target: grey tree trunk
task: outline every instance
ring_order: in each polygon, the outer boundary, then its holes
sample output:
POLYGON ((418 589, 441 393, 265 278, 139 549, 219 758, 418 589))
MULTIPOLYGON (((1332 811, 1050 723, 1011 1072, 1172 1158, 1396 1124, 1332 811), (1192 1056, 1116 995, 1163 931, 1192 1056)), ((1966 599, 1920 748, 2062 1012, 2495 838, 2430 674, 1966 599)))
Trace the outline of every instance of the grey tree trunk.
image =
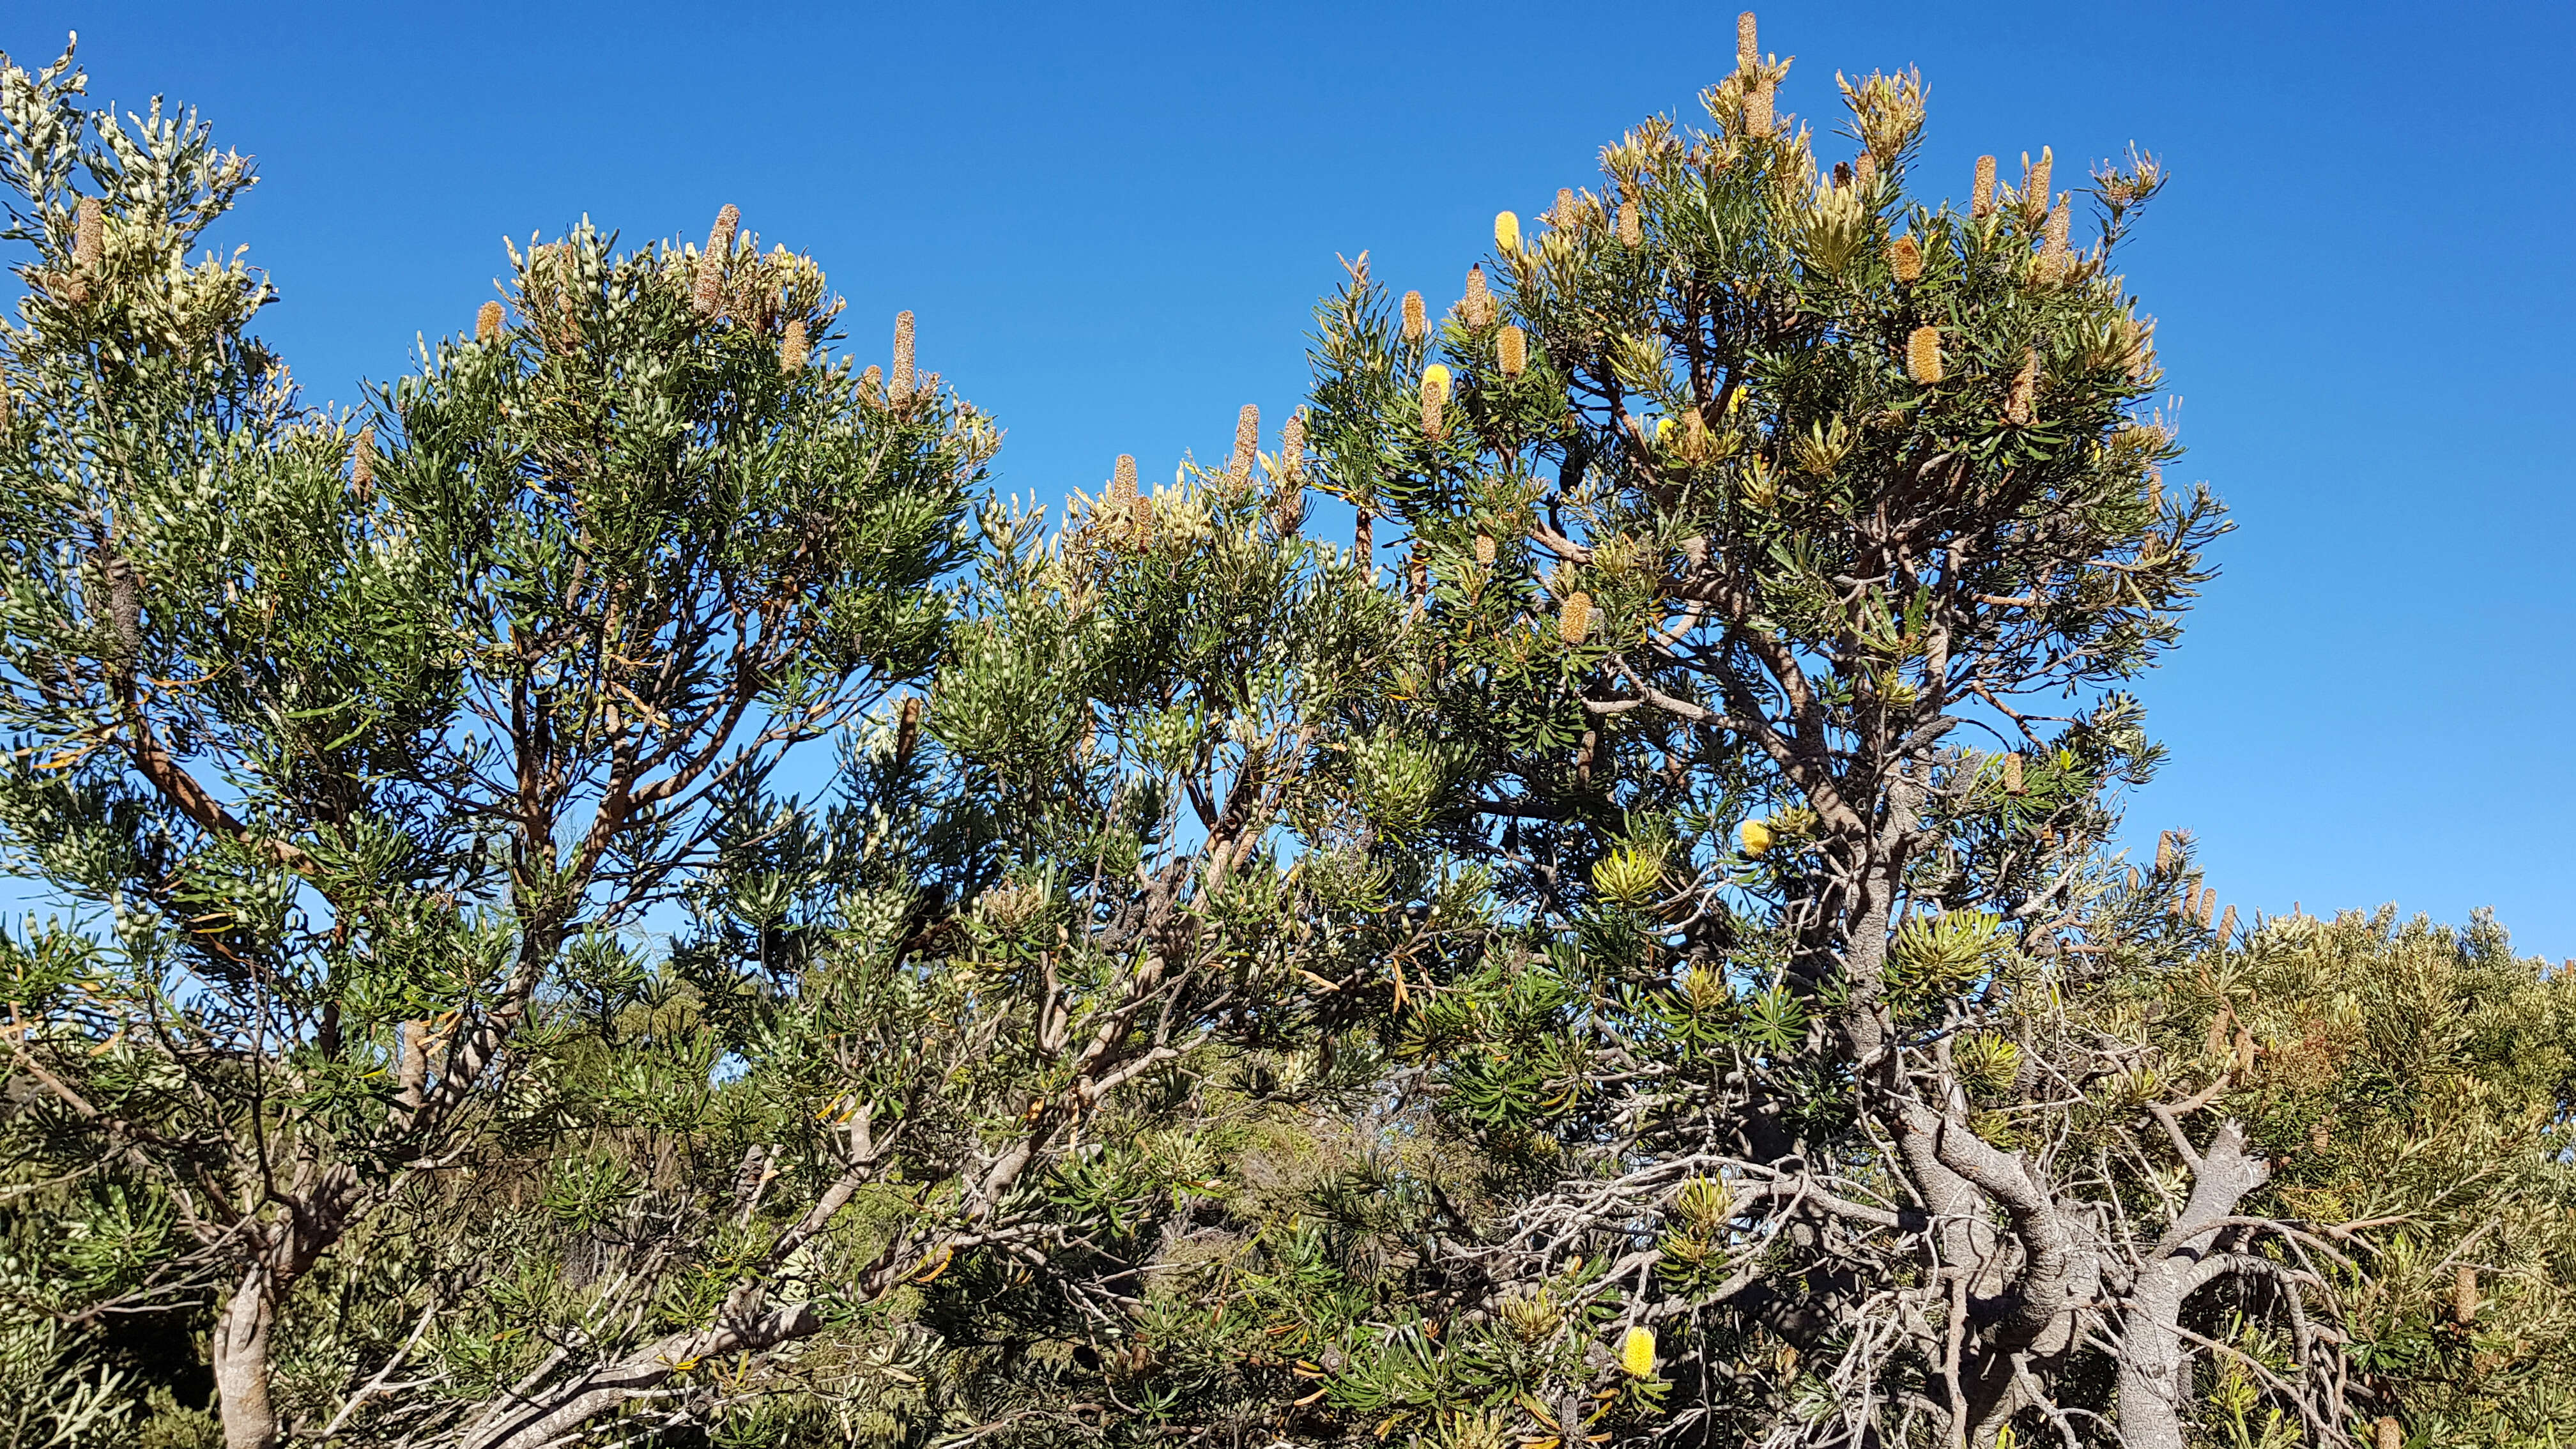
POLYGON ((269 1298, 269 1276, 264 1264, 251 1267, 220 1312, 212 1334, 211 1349, 226 1449, 272 1449, 279 1441, 278 1425, 269 1392, 269 1350, 273 1313, 269 1298))

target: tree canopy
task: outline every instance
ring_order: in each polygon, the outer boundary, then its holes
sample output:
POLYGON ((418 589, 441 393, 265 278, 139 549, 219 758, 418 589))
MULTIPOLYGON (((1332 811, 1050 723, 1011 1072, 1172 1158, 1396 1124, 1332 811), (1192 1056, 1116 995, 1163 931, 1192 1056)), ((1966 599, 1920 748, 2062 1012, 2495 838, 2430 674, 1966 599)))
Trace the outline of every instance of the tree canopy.
POLYGON ((1400 1445, 1468 1449, 1641 1445, 2523 1445, 2576 1429, 2576 987, 2476 921, 2222 913, 2182 830, 2132 860, 2121 826, 2161 759, 2140 700, 2230 525, 2158 409, 2154 327, 2116 268, 2165 172, 2140 152, 2063 187, 2050 150, 1953 198, 1917 165, 1927 109, 1914 72, 1837 78, 1841 142, 1792 115, 1750 17, 1699 126, 1649 119, 1527 221, 1507 211, 1449 307, 1382 285, 1363 254, 1316 310, 1307 405, 1155 487, 1128 456, 1057 511, 995 489, 999 426, 918 361, 909 312, 876 363, 813 256, 762 244, 728 205, 701 246, 576 229, 512 246, 499 294, 353 412, 312 408, 254 327, 273 289, 244 257, 190 256, 255 176, 191 111, 93 112, 71 55, 35 72, 0 59, 0 169, 22 297, 0 329, 0 855, 45 904, 0 935, 0 1433, 9 1445, 1400 1445), (1356 511, 1349 546, 1306 533, 1312 495, 1356 511))

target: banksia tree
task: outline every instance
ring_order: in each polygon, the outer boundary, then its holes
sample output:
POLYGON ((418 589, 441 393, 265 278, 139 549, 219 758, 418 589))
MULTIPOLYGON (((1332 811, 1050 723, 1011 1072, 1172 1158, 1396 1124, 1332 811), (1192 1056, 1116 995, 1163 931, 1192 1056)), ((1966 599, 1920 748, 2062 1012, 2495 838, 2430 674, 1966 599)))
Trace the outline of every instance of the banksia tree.
MULTIPOLYGON (((564 240, 572 257, 514 258, 508 293, 376 398, 351 480, 350 420, 308 412, 250 325, 269 291, 242 262, 187 259, 252 176, 191 117, 154 114, 144 134, 81 107, 69 64, 0 74, 17 215, 75 218, 74 175, 100 187, 111 218, 101 288, 78 310, 33 293, 0 335, 0 391, 48 399, 46 423, 0 456, 0 721, 22 749, 0 775, 0 836, 15 869, 101 926, 40 925, 0 946, 20 1027, 10 1084, 49 1082, 5 1130, 83 1167, 46 1207, 63 1229, 90 1221, 131 1267, 58 1285, 64 1314, 168 1308, 202 1333, 227 1445, 255 1449, 333 1420, 311 1382, 274 1370, 304 1352, 393 1355, 418 1311, 360 1288, 340 1248, 477 1156, 540 1030, 583 993, 625 980, 620 931, 675 903, 722 833, 726 798, 800 746, 839 737, 898 679, 927 670, 945 633, 938 579, 960 558, 959 525, 990 440, 944 398, 896 417, 856 397, 846 376, 782 378, 777 328, 699 314, 694 259, 674 245, 619 256, 587 228, 564 240), (539 345, 534 319, 566 304, 581 314, 578 347, 539 345)), ((720 1291, 673 1326, 738 1348, 812 1324, 813 1312, 720 1291)), ((771 314, 826 330, 837 308, 818 270, 786 256, 742 261, 776 291, 771 314)), ((600 1339, 523 1385, 519 1407, 574 1399, 625 1350, 600 1339)), ((474 1382, 433 1372, 407 1423, 456 1426, 474 1382)), ((75 263, 77 225, 8 232, 49 273, 75 263)), ((449 1363, 445 1329, 421 1328, 412 1353, 449 1363)), ((529 1443, 486 1422, 478 1443, 529 1443)), ((723 1259, 754 1282, 757 1252, 723 1259)))
MULTIPOLYGON (((1835 180, 1768 103, 1787 66, 1761 57, 1747 21, 1737 71, 1705 94, 1709 131, 1650 121, 1602 153, 1614 229, 1565 231, 1499 260, 1495 319, 1469 303, 1429 347, 1456 375, 1441 435, 1413 426, 1430 393, 1384 295, 1362 277, 1318 309, 1319 486, 1382 498, 1445 579, 1467 580, 1488 532, 1525 539, 1531 573, 1433 592, 1434 686, 1487 784, 1452 803, 1453 849, 1503 859, 1526 954, 1409 1025, 1459 1134, 1544 1133, 1542 1159, 1508 1158, 1536 1187, 1466 1230, 1411 1282, 1465 1283, 1457 1314, 1550 1296, 1561 1336, 1657 1325, 1665 1379, 1705 1408, 1698 1433, 1733 1442, 1994 1442, 2001 1430, 2052 1436, 2051 1407, 2115 1417, 2127 1443, 2178 1447, 2190 1416, 2189 1259, 2265 1175, 2240 1122, 2195 1123, 2183 1152, 2141 1115, 2134 1152, 2199 1184, 2202 1219, 2111 1243, 2100 1225, 2147 1211, 2143 1177, 2054 1187, 2043 1128, 2084 1113, 2036 1084, 2084 1075, 2096 1039, 2054 1017, 2070 964, 2174 958, 2207 938, 2199 919, 2167 916, 2179 866, 2128 882, 2109 856, 2114 793, 2155 761, 2125 687, 2174 641, 2223 516, 2208 493, 2155 487, 2175 451, 2129 361, 2133 312, 2112 255, 2037 289, 2045 212, 1991 208, 1990 163, 1966 208, 1910 191, 1924 113, 1919 79, 1876 75, 1840 88, 1872 169, 1835 180), (1592 865, 1643 850, 1665 861, 1657 900, 1602 896, 1592 865), (1716 1214, 1736 1252, 1680 1219, 1673 1192, 1698 1172, 1724 1181, 1716 1214), (2004 732, 2023 767, 2009 789, 1963 730, 2004 732), (1639 1222, 1664 1224, 1656 1268, 1622 1278, 1639 1222), (1489 328, 1502 321, 1526 332, 1527 368, 1515 377, 1489 328), (2101 1306, 2112 1278, 2165 1285, 2101 1306), (2023 1069, 1967 1042, 1981 1033, 2009 1041, 2023 1069), (1954 1319, 1952 1264, 1971 1302, 1999 1305, 1954 1319), (2045 391, 2045 427, 2007 421, 2045 391), (1794 1347, 1794 1376, 1755 1347, 1794 1347), (1832 1160, 1848 1191, 1806 1176, 1832 1160), (1618 999, 1621 1027, 1581 1004, 1618 999)), ((1573 1435, 1575 1408, 1632 1380, 1574 1357, 1512 1378, 1505 1439, 1573 1435)), ((1326 1381, 1376 1431, 1430 1423, 1431 1400, 1386 1399, 1395 1369, 1379 1358, 1326 1381)), ((2275 1403, 2340 1420, 2323 1378, 2275 1403)), ((1584 1433, 1649 1434, 1622 1399, 1584 1433)), ((2202 1081, 2153 1089, 2174 1112, 2203 1112, 2202 1081)), ((1492 1352, 1450 1319, 1444 1363, 1492 1352)))

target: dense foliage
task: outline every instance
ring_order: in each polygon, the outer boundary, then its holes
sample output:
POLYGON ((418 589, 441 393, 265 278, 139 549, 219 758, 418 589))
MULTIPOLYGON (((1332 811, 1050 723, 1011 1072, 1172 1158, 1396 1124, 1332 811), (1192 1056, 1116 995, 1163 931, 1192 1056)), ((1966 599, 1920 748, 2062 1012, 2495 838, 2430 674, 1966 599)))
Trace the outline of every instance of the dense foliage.
POLYGON ((1361 260, 1317 312, 1311 402, 1269 438, 1247 407, 1230 458, 1145 488, 1130 458, 1061 518, 986 489, 999 428, 916 363, 908 313, 887 364, 859 366, 821 267, 720 217, 706 244, 629 247, 586 226, 515 249, 501 295, 352 416, 313 411, 251 328, 272 291, 242 259, 188 258, 253 176, 192 114, 90 111, 74 65, 0 69, 0 172, 24 296, 0 332, 0 851, 45 904, 0 938, 0 1434, 8 1445, 1403 1444, 2123 1445, 2530 1444, 2576 1428, 2576 985, 2513 952, 2496 925, 2221 915, 2181 832, 2133 864, 2113 838, 2159 758, 2132 687, 2177 638, 2225 516, 2206 489, 2169 489, 2151 329, 2112 266, 2161 172, 2137 155, 2090 178, 2099 235, 2080 250, 2046 150, 2009 185, 1982 162, 1963 206, 1915 184, 1924 90, 1911 73, 1841 81, 1851 154, 1821 161, 1749 19, 1704 131, 1649 121, 1527 226, 1508 212, 1453 308, 1390 294, 1361 260), (1303 533, 1313 493, 1357 511, 1349 548, 1303 533))

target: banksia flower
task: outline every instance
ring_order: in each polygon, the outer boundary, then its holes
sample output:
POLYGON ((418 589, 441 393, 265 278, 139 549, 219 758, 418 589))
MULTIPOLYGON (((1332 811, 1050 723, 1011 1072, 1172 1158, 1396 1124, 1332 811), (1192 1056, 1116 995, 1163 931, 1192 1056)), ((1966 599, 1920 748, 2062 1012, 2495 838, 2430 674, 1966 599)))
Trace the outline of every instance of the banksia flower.
POLYGON ((1982 219, 1993 211, 1996 172, 1996 158, 1990 154, 1977 158, 1971 196, 1971 218, 1982 219))
POLYGON ((371 425, 362 429, 353 450, 352 485, 356 497, 362 505, 370 498, 374 469, 375 435, 371 425))
POLYGON ((1283 428, 1279 470, 1282 477, 1293 481, 1301 478, 1306 428, 1302 412, 1292 413, 1283 428))
POLYGON ((2038 262, 2038 276, 2044 285, 2054 285, 2064 279, 2070 263, 2069 232, 2071 223, 2069 201, 2061 198, 2048 216, 2044 246, 2038 262))
POLYGON ((900 708, 896 732, 893 761, 895 771, 899 773, 906 767, 917 745, 924 708, 922 697, 916 695, 906 697, 900 708))
POLYGON ((1592 622, 1593 604, 1588 593, 1578 590, 1567 596, 1561 607, 1557 623, 1560 639, 1567 645, 1580 644, 1589 634, 1592 622))
POLYGON ((2048 204, 2053 164, 2053 153, 2049 147, 2044 146, 2039 160, 2032 164, 2024 152, 2025 169, 2020 201, 2026 218, 2035 225, 2043 215, 2048 204))
POLYGON ((719 210, 698 263, 693 281, 692 310, 700 319, 710 319, 717 315, 724 299, 724 277, 731 255, 740 214, 737 207, 728 203, 719 210))
POLYGON ((1756 137, 1768 136, 1772 132, 1774 117, 1774 82, 1766 72, 1760 76, 1747 94, 1745 112, 1745 130, 1748 135, 1756 137))
POLYGON ((914 387, 915 335, 914 314, 907 310, 898 314, 895 328, 892 365, 889 373, 888 390, 891 398, 898 403, 909 401, 914 387))
POLYGON ((505 314, 501 303, 496 300, 484 302, 478 310, 475 336, 478 343, 489 344, 497 341, 501 334, 505 314))
POLYGON ((1557 194, 1556 204, 1551 223, 1559 230, 1568 229, 1575 225, 1578 215, 1576 195, 1571 188, 1560 188, 1557 194))
POLYGON ((1854 178, 1858 186, 1864 189, 1873 189, 1877 180, 1878 164, 1874 152, 1865 149, 1854 161, 1854 178))
POLYGON ((2240 1077, 2250 1075, 2256 1064, 2258 1049, 2250 1029, 2240 1024, 2236 1030, 2233 1046, 2234 1069, 2240 1077))
POLYGON ((2026 351, 2023 363, 2016 375, 2006 402, 2005 416, 2008 422, 2018 426, 2026 426, 2032 421, 2039 364, 2035 349, 2026 351))
POLYGON ((2201 897, 2199 913, 2199 924, 2205 929, 2209 928, 2212 924, 2217 904, 2214 888, 2204 889, 2201 897))
POLYGON ((1919 243, 1911 234, 1897 238, 1889 247, 1890 267, 1897 280, 1904 283, 1911 283, 1919 279, 1923 270, 1923 254, 1919 243))
POLYGON ((862 371, 859 380, 859 386, 864 397, 873 402, 882 402, 883 375, 881 369, 872 363, 862 371))
POLYGON ((2229 940, 2234 936, 2238 909, 2233 905, 2229 905, 2225 910, 2216 931, 2222 941, 2229 940))
POLYGON ((1121 454, 1117 459, 1109 496, 1123 507, 1126 502, 1136 497, 1138 492, 1136 459, 1131 455, 1121 454))
POLYGON ((103 259, 103 203, 99 198, 85 197, 79 202, 76 213, 73 264, 76 270, 85 277, 95 275, 101 267, 103 259))
POLYGON ((1480 328, 1491 323, 1495 308, 1480 264, 1471 267, 1465 283, 1465 292, 1461 304, 1462 315, 1471 328, 1480 328))
POLYGON ((2463 1328, 2471 1326, 2482 1303, 2477 1269, 2473 1265, 2461 1264, 2456 1267, 2451 1306, 2453 1322, 2463 1328))
POLYGON ((1506 256, 1516 255, 1520 248, 1520 224, 1517 215, 1513 211, 1505 210, 1496 215, 1494 223, 1494 235, 1497 251, 1506 256))
POLYGON ((1493 537, 1488 533, 1480 532, 1476 537, 1473 547, 1475 560, 1480 567, 1489 568, 1494 564, 1497 554, 1497 546, 1493 537))
POLYGON ((1522 329, 1515 325, 1506 325, 1497 335, 1497 354, 1502 373, 1508 378, 1518 378, 1524 371, 1527 363, 1526 336, 1522 329))
POLYGON ((2405 1436, 2402 1426, 2396 1418, 2384 1415, 2375 1422, 2374 1449, 2403 1449, 2405 1436))
POLYGON ((782 373, 792 375, 802 371, 806 364, 808 348, 807 324, 801 319, 793 319, 786 325, 780 346, 779 360, 782 373))
POLYGON ((1759 66, 1759 57, 1755 12, 1747 11, 1739 14, 1737 25, 1737 63, 1739 71, 1750 71, 1759 66))
POLYGON ((1435 363, 1424 370, 1419 387, 1423 431, 1428 436, 1436 438, 1442 434, 1444 425, 1443 415, 1448 396, 1450 375, 1446 366, 1435 363))
POLYGON ((2160 832, 2158 839, 2156 869, 2161 872, 2170 868, 2174 858, 2174 845, 2171 832, 2160 832))
POLYGON ((2002 780, 2005 793, 2011 796, 2022 796, 2026 794, 2023 759, 2019 752, 2009 752, 2002 757, 2002 780))
POLYGON ((1417 290, 1406 292, 1402 302, 1403 335, 1407 341, 1419 340, 1427 334, 1427 318, 1421 293, 1417 290))
POLYGON ((1628 1329, 1622 1341, 1619 1358, 1622 1370, 1632 1378, 1643 1379, 1653 1376, 1656 1365, 1656 1337, 1651 1329, 1640 1326, 1628 1329))
POLYGON ((1238 478, 1248 478, 1257 458, 1259 426, 1259 411, 1257 405, 1247 404, 1240 408, 1228 470, 1229 474, 1238 478))
POLYGON ((1642 227, 1638 208, 1634 202, 1623 202, 1620 208, 1617 225, 1619 241, 1623 247, 1633 250, 1642 245, 1642 227))
POLYGON ((1774 840, 1774 832, 1767 820, 1749 819, 1739 824, 1738 833, 1741 852, 1748 857, 1758 858, 1767 852, 1774 840))
POLYGON ((1917 384, 1930 385, 1941 383, 1944 377, 1938 328, 1927 325, 1912 330, 1907 343, 1907 366, 1909 375, 1917 384))

